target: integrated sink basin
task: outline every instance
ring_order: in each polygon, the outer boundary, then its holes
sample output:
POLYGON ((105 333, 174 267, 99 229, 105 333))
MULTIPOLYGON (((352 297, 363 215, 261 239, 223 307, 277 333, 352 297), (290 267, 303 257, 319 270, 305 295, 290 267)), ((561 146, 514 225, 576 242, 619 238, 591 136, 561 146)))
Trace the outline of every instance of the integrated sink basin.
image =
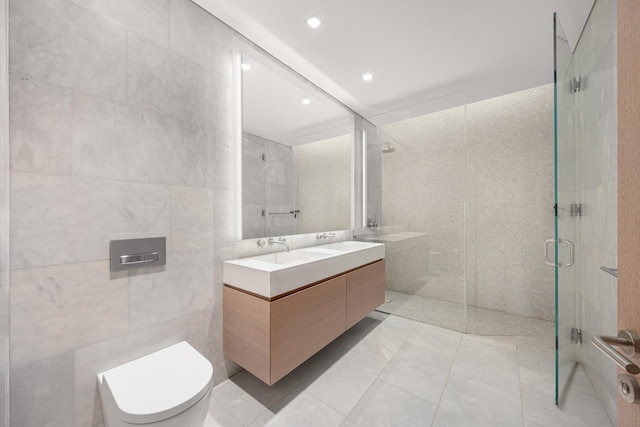
POLYGON ((223 280, 225 284, 268 298, 273 298, 305 286, 384 258, 385 254, 385 244, 355 241, 344 242, 293 250, 289 252, 280 252, 233 260, 223 262, 223 280))

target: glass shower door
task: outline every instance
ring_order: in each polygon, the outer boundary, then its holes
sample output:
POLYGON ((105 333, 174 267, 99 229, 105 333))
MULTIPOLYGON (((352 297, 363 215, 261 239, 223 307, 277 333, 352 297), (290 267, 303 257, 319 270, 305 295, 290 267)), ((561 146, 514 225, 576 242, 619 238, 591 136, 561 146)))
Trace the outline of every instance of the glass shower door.
MULTIPOLYGON (((554 13, 554 50, 555 54, 554 75, 555 168, 555 200, 556 204, 555 233, 555 259, 546 261, 555 265, 556 279, 556 405, 560 402, 566 389, 577 361, 577 349, 573 344, 578 317, 576 269, 574 265, 574 245, 577 228, 574 216, 578 214, 576 202, 576 148, 577 122, 574 96, 575 82, 572 77, 576 75, 572 52, 557 16, 554 13)), ((553 241, 547 241, 549 250, 553 241)))

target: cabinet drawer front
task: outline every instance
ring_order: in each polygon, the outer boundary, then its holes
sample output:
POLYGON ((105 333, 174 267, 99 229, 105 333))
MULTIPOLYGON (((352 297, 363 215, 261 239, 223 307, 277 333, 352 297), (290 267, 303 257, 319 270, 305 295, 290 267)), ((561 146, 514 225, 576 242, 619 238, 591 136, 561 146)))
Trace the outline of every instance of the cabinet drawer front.
POLYGON ((346 278, 341 276, 280 299, 271 303, 271 383, 274 383, 317 352, 341 334, 346 330, 346 278))
POLYGON ((269 384, 270 372, 269 302, 237 290, 225 286, 223 292, 223 344, 224 354, 263 381, 269 384))
POLYGON ((349 328, 362 319, 382 304, 384 303, 385 293, 385 267, 384 260, 380 261, 347 274, 347 328, 349 328))

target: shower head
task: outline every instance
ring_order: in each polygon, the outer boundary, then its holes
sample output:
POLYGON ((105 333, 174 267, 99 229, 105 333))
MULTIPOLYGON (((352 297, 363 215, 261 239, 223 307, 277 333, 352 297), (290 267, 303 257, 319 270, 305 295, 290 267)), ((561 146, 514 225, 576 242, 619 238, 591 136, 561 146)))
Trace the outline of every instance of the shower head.
POLYGON ((386 154, 395 152, 396 150, 395 148, 391 147, 390 143, 387 143, 386 146, 387 147, 382 150, 383 155, 384 154, 386 154))

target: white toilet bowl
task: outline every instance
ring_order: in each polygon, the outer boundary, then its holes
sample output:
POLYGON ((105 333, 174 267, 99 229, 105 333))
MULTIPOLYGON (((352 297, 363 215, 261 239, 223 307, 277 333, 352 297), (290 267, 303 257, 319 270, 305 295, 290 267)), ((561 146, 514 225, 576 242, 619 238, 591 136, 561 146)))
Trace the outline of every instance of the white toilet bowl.
POLYGON ((106 427, 119 427, 149 425, 155 427, 202 427, 207 415, 213 370, 212 364, 185 341, 98 374, 98 384, 106 427))

